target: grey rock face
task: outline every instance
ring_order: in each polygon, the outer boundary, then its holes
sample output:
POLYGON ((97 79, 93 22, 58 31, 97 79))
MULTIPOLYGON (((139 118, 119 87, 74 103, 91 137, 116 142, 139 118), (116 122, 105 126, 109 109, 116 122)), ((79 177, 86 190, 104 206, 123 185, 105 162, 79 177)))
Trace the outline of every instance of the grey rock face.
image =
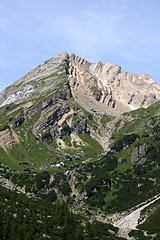
POLYGON ((30 84, 26 85, 24 87, 20 87, 20 89, 12 94, 7 94, 7 98, 4 100, 0 106, 1 107, 8 104, 13 103, 27 99, 34 91, 34 86, 30 84))
POLYGON ((133 164, 142 164, 146 162, 146 160, 148 145, 145 143, 139 146, 134 148, 131 154, 131 160, 133 164))
POLYGON ((85 119, 80 121, 75 121, 73 122, 71 127, 72 131, 78 134, 85 133, 89 133, 89 129, 87 127, 87 120, 85 119))
POLYGON ((52 135, 49 133, 47 134, 42 137, 42 141, 46 143, 48 145, 50 145, 53 141, 52 135))
MULTIPOLYGON (((150 75, 139 75, 126 72, 119 66, 110 63, 104 64, 102 62, 90 63, 84 59, 74 55, 74 54, 63 53, 56 57, 50 59, 46 61, 32 70, 23 77, 7 88, 0 94, 0 107, 12 103, 20 103, 27 100, 44 95, 44 94, 53 92, 62 82, 67 81, 63 86, 65 89, 66 98, 72 97, 81 105, 91 112, 99 112, 107 114, 118 115, 124 112, 136 109, 142 107, 147 107, 159 100, 160 100, 160 87, 150 75)), ((56 99, 52 99, 54 102, 63 96, 56 95, 56 99)))
POLYGON ((23 123, 25 119, 24 116, 22 116, 15 122, 14 126, 15 124, 15 128, 21 126, 23 123))
POLYGON ((141 107, 147 107, 151 105, 160 99, 160 87, 154 80, 150 75, 139 75, 126 72, 119 66, 110 63, 104 64, 100 62, 94 63, 92 64, 83 59, 71 54, 69 57, 69 74, 68 76, 73 95, 81 104, 85 105, 88 99, 90 99, 92 103, 90 108, 97 108, 102 109, 106 112, 116 115, 126 111, 134 110, 141 107))
POLYGON ((54 90, 57 85, 58 84, 62 82, 66 79, 65 74, 65 70, 64 65, 67 60, 68 56, 67 52, 62 54, 47 61, 33 69, 28 73, 13 84, 7 88, 1 93, 0 94, 0 107, 1 107, 7 104, 14 103, 19 103, 27 99, 29 99, 36 95, 36 97, 40 96, 42 94, 51 90, 54 90))
MULTIPOLYGON (((68 136, 72 133, 76 133, 79 134, 83 133, 87 133, 89 134, 90 132, 87 125, 87 119, 84 119, 80 121, 72 121, 71 125, 69 126, 66 121, 60 126, 56 123, 58 123, 58 115, 56 115, 57 119, 57 121, 55 117, 55 123, 54 121, 53 127, 50 128, 50 133, 45 136, 42 140, 48 144, 51 144, 54 138, 58 138, 62 139, 67 136, 68 136)), ((66 108, 66 112, 61 113, 63 114, 63 115, 69 112, 68 111, 66 108)), ((44 129, 47 126, 51 126, 51 124, 48 125, 48 122, 47 125, 44 125, 44 129)), ((70 116, 71 118, 73 117, 71 116, 70 116)))

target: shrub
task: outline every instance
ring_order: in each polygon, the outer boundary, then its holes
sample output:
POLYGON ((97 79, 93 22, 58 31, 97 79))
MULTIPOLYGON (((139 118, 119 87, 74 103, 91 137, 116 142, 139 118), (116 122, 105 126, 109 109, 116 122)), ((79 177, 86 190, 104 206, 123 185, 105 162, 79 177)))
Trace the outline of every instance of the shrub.
POLYGON ((54 189, 50 191, 46 196, 47 200, 51 202, 53 202, 57 200, 57 195, 55 191, 54 190, 54 189))
POLYGON ((66 196, 70 195, 71 191, 71 190, 70 186, 68 182, 64 182, 61 186, 60 184, 59 187, 58 187, 62 194, 66 196))
POLYGON ((9 129, 10 131, 10 126, 7 124, 3 124, 5 125, 0 126, 0 131, 5 131, 3 130, 9 129))
POLYGON ((49 145, 50 144, 53 142, 52 136, 51 136, 50 132, 46 132, 48 133, 43 134, 42 139, 42 141, 49 145))
POLYGON ((100 166, 103 167, 104 170, 108 172, 112 171, 113 170, 117 167, 118 162, 116 157, 115 157, 113 153, 108 153, 101 159, 100 164, 100 166))
POLYGON ((138 135, 134 134, 131 134, 123 136, 120 140, 116 141, 112 147, 111 148, 113 151, 118 152, 122 151, 124 148, 127 148, 132 144, 138 139, 138 135))
POLYGON ((154 126, 152 131, 154 135, 155 134, 159 134, 160 132, 160 125, 155 125, 157 126, 154 126))

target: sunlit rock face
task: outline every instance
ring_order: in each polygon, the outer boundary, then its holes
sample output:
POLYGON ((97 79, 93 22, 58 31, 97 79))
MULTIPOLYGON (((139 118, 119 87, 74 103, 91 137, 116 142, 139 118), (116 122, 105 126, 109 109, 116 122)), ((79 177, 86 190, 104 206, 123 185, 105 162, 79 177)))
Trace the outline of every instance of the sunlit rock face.
POLYGON ((31 99, 36 95, 40 96, 52 91, 54 91, 58 84, 60 84, 64 81, 68 81, 68 85, 73 97, 80 104, 85 107, 86 106, 88 111, 93 111, 115 115, 118 115, 124 112, 143 107, 145 108, 151 105, 160 99, 160 87, 150 75, 139 75, 126 72, 119 66, 110 63, 104 64, 102 62, 90 63, 84 59, 73 54, 63 53, 58 56, 46 61, 32 70, 23 77, 7 88, 0 94, 0 107, 12 103, 19 103, 25 100, 31 99))
POLYGON ((94 63, 92 64, 81 58, 71 54, 70 57, 70 64, 69 77, 74 95, 78 100, 84 91, 84 97, 79 101, 82 101, 91 94, 99 104, 99 108, 102 104, 104 110, 108 110, 110 114, 112 113, 116 114, 121 113, 127 111, 134 110, 141 107, 147 107, 151 105, 160 99, 160 87, 154 80, 150 75, 140 75, 129 73, 125 71, 119 66, 110 63, 104 64, 100 62, 94 63))

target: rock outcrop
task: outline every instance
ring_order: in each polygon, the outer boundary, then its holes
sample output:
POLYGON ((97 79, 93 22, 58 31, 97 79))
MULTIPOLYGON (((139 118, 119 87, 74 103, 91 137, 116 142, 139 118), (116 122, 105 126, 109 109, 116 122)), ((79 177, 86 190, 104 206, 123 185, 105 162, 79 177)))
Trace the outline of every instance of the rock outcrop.
POLYGON ((28 73, 14 83, 3 91, 0 95, 0 107, 1 107, 7 104, 14 103, 20 103, 35 96, 36 94, 36 97, 41 95, 47 92, 53 92, 58 84, 65 81, 66 79, 65 63, 68 57, 68 53, 64 53, 47 61, 33 69, 28 73))
POLYGON ((86 105, 89 98, 92 103, 91 107, 99 110, 103 107, 103 111, 114 115, 127 111, 134 110, 141 107, 147 107, 151 105, 160 99, 160 86, 155 82, 151 76, 147 75, 140 75, 129 73, 125 71, 119 66, 110 63, 104 64, 100 62, 94 63, 92 64, 81 58, 71 54, 69 57, 70 65, 69 72, 69 78, 72 91, 74 96, 81 104, 86 105))
POLYGON ((0 131, 0 147, 2 147, 6 152, 7 150, 7 149, 11 147, 20 140, 19 139, 19 138, 15 132, 9 129, 4 129, 6 130, 0 131))
MULTIPOLYGON (((46 61, 32 70, 30 72, 0 93, 0 107, 13 103, 20 103, 38 96, 42 96, 47 93, 48 95, 54 92, 62 83, 66 82, 66 89, 68 89, 65 93, 69 98, 72 95, 77 102, 91 112, 104 113, 114 115, 118 115, 124 112, 136 109, 142 107, 148 107, 160 99, 160 87, 150 75, 139 75, 126 72, 119 66, 110 63, 104 64, 100 62, 94 63, 90 63, 84 59, 74 55, 74 54, 63 53, 58 56, 46 61)), ((49 102, 45 104, 50 104, 49 102)))
POLYGON ((143 164, 147 161, 146 160, 148 145, 145 143, 141 145, 134 148, 131 154, 131 160, 133 164, 143 164))

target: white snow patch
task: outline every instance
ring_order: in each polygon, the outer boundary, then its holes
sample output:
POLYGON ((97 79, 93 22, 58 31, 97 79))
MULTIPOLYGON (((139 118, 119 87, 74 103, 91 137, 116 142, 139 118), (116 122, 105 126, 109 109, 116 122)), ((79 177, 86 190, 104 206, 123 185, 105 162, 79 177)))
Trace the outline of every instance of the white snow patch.
POLYGON ((155 82, 152 78, 147 78, 142 80, 145 82, 151 84, 155 82))
POLYGON ((107 85, 107 80, 102 80, 98 75, 97 73, 96 76, 102 83, 104 87, 105 86, 107 85))
POLYGON ((107 86, 107 80, 104 80, 103 83, 104 86, 107 86))
POLYGON ((34 91, 34 86, 30 84, 28 85, 27 85, 22 89, 24 90, 22 90, 10 95, 0 106, 1 107, 11 103, 13 103, 19 100, 26 99, 30 94, 31 93, 34 91))
POLYGON ((136 110, 138 108, 136 107, 135 107, 129 104, 126 105, 132 110, 136 110))

